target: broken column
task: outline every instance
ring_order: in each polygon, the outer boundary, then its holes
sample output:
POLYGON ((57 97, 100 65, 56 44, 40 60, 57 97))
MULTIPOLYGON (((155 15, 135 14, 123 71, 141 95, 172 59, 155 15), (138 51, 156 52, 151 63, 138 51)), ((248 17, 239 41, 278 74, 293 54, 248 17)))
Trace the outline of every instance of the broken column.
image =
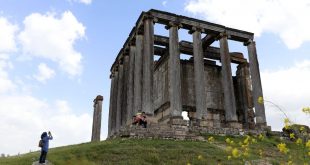
POLYGON ((92 135, 91 139, 92 143, 94 141, 100 141, 100 137, 101 123, 102 108, 103 96, 99 95, 94 99, 93 103, 94 101, 94 105, 93 108, 94 106, 93 120, 92 135))

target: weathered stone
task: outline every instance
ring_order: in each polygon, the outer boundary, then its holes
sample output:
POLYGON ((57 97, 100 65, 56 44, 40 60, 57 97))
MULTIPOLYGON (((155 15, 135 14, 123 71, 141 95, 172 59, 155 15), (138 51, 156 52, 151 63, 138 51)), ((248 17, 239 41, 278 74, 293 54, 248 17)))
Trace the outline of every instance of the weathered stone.
POLYGON ((237 135, 251 133, 255 134, 262 131, 266 131, 265 114, 263 105, 257 105, 257 97, 262 96, 262 92, 255 45, 252 41, 253 34, 224 27, 219 31, 209 29, 212 24, 205 25, 203 21, 198 21, 163 12, 151 10, 150 12, 143 12, 121 50, 112 66, 109 117, 109 138, 113 138, 118 136, 140 138, 189 139, 199 139, 199 133, 209 133, 223 135, 237 135), (228 39, 236 40, 242 42, 247 42, 250 61, 249 64, 242 54, 229 52, 228 39), (137 125, 131 126, 132 116, 142 111, 146 112, 147 129, 137 125), (166 25, 169 30, 169 37, 154 35, 154 22, 166 25), (179 41, 177 32, 180 27, 191 31, 193 42, 179 41), (231 63, 238 64, 236 76, 232 75, 231 63), (189 121, 185 121, 181 115, 182 111, 187 111, 189 121), (210 46, 215 40, 219 40, 221 48, 210 46), (192 56, 188 59, 180 59, 180 52, 192 56), (206 32, 208 34, 202 40, 201 35, 206 32), (159 57, 154 62, 154 54, 159 57), (215 60, 220 60, 220 66, 215 60), (252 108, 255 107, 255 114, 252 108))
POLYGON ((93 119, 92 134, 91 141, 100 141, 100 136, 101 124, 102 108, 103 96, 99 95, 94 99, 93 103, 94 101, 94 108, 93 119))

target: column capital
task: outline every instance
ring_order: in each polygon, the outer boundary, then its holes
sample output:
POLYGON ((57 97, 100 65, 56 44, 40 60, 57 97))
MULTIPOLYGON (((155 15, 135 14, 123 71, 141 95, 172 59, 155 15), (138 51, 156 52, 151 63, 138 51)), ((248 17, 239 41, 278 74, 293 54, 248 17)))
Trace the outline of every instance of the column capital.
POLYGON ((247 45, 254 44, 255 45, 256 44, 254 40, 250 39, 248 41, 244 42, 244 46, 249 46, 247 45))
POLYGON ((136 44, 136 38, 135 37, 131 40, 130 40, 128 45, 129 47, 137 45, 136 44))
POLYGON ((181 23, 178 21, 171 21, 164 27, 168 30, 172 27, 177 27, 179 29, 183 27, 181 23))
POLYGON ((206 31, 202 28, 197 26, 193 26, 191 30, 190 29, 188 33, 191 34, 192 34, 197 31, 200 32, 204 32, 206 31))
POLYGON ((219 40, 225 37, 225 38, 229 39, 227 38, 230 38, 230 35, 227 34, 225 30, 224 32, 219 33, 217 37, 215 37, 217 41, 218 40, 219 40))
POLYGON ((142 21, 143 20, 144 21, 149 19, 153 21, 154 24, 158 22, 158 19, 150 14, 151 13, 146 13, 143 17, 142 21))
POLYGON ((124 49, 123 56, 126 57, 124 56, 129 56, 129 53, 130 51, 128 47, 127 47, 125 48, 124 49))
POLYGON ((136 33, 136 35, 143 35, 144 33, 144 28, 141 24, 141 26, 137 28, 136 33))

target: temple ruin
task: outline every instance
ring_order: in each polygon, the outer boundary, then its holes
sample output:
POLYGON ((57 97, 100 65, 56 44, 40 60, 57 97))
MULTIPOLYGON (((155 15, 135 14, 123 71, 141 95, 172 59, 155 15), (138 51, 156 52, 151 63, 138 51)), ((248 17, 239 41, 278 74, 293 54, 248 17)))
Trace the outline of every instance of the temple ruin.
POLYGON ((123 136, 136 136, 138 132, 144 136, 174 136, 184 137, 195 130, 221 134, 237 134, 241 131, 259 131, 267 128, 264 104, 257 101, 259 97, 263 96, 259 67, 253 33, 247 32, 200 20, 157 10, 152 9, 147 12, 142 12, 130 34, 116 58, 111 68, 111 82, 108 137, 123 136), (147 112, 148 128, 144 129, 130 126, 132 121, 132 116, 141 111, 147 112), (245 59, 242 53, 229 51, 228 40, 241 42, 247 47, 249 60, 245 59), (163 24, 169 32, 169 36, 154 35, 154 24, 163 24), (192 37, 192 42, 184 41, 179 41, 178 29, 186 29, 192 37), (232 63, 237 65, 236 74, 232 74, 232 63), (189 121, 184 120, 182 114, 185 110, 188 115, 189 121), (181 59, 180 54, 192 56, 188 59, 181 59), (215 42, 219 42, 219 47, 210 46, 215 42))

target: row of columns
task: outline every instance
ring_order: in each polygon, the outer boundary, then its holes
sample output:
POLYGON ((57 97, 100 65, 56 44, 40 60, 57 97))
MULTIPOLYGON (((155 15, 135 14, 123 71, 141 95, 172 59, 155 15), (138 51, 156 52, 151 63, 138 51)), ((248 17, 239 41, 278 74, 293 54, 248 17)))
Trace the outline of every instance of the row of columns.
MULTIPOLYGON (((119 130, 122 125, 129 124, 131 117, 137 112, 145 111, 147 115, 152 116, 154 112, 153 103, 153 96, 152 92, 153 88, 154 36, 154 23, 152 17, 146 16, 143 21, 143 32, 140 28, 136 31, 135 42, 131 42, 129 46, 129 58, 125 53, 123 58, 119 60, 118 64, 112 71, 111 79, 112 83, 111 88, 111 93, 109 127, 109 135, 119 130), (126 65, 126 72, 124 75, 124 62, 126 65), (124 88, 125 84, 128 87, 124 88)), ((180 52, 179 44, 178 31, 180 24, 176 22, 170 22, 166 27, 169 31, 169 63, 168 67, 169 79, 169 99, 171 111, 170 117, 181 117, 182 109, 180 52)), ((196 108, 196 114, 195 118, 199 120, 204 118, 208 115, 207 112, 206 100, 207 94, 205 91, 205 81, 208 80, 204 71, 204 64, 203 47, 201 39, 202 29, 194 27, 190 32, 193 38, 194 73, 194 77, 196 108)), ((226 120, 228 122, 237 122, 236 105, 232 78, 231 63, 228 44, 228 37, 225 33, 221 33, 218 38, 220 45, 220 52, 222 67, 222 83, 224 95, 224 105, 226 120)), ((265 127, 266 121, 264 105, 257 102, 258 97, 263 97, 255 44, 252 40, 247 43, 253 91, 253 96, 256 115, 256 123, 265 127)))

